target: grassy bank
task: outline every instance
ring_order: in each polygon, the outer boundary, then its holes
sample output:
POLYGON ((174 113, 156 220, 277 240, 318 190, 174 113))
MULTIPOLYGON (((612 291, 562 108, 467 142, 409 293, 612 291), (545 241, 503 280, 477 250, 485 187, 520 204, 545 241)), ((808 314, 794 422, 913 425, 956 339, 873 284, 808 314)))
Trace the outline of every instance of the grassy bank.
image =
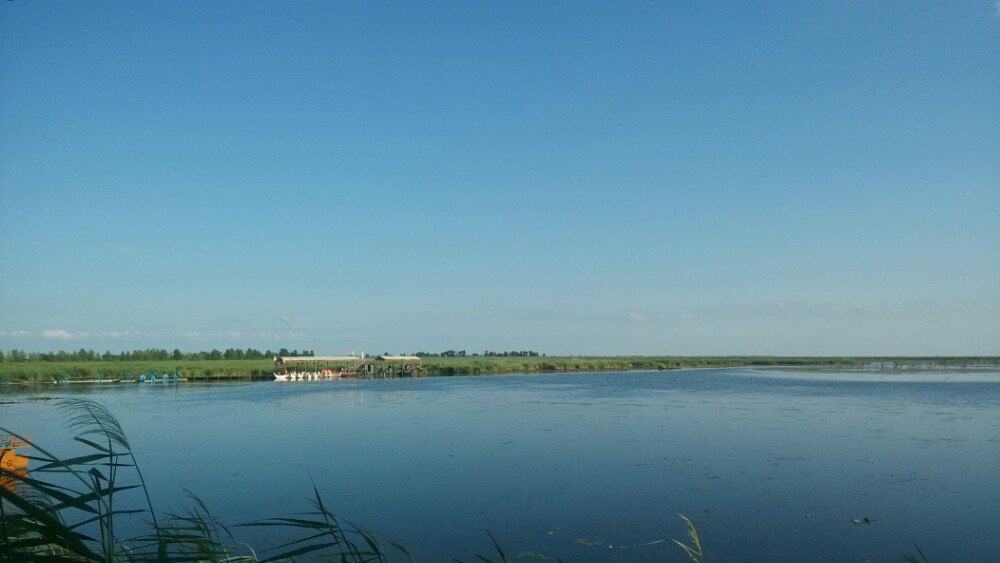
POLYGON ((860 365, 856 360, 848 358, 774 358, 752 357, 682 357, 660 356, 601 356, 540 357, 431 357, 424 360, 424 367, 430 375, 468 375, 500 373, 551 371, 585 371, 641 369, 674 369, 688 367, 774 365, 779 363, 785 365, 839 365, 843 366, 860 365))
MULTIPOLYGON (((583 356, 561 357, 468 357, 426 357, 422 362, 426 375, 470 375, 549 371, 578 371, 644 369, 671 369, 695 367, 740 366, 800 366, 842 368, 860 368, 876 365, 905 369, 938 366, 965 368, 1000 364, 1000 357, 925 357, 887 358, 865 357, 790 357, 738 356, 694 357, 666 356, 617 356, 601 357, 583 356)), ((0 382, 43 382, 135 379, 140 375, 154 372, 176 374, 183 378, 199 380, 270 379, 274 369, 270 360, 165 360, 161 361, 111 361, 55 362, 37 361, 0 363, 0 382)))
POLYGON ((31 362, 7 362, 0 364, 0 381, 53 382, 57 381, 102 379, 103 380, 134 379, 143 374, 150 374, 154 372, 176 374, 181 377, 218 379, 268 377, 274 370, 271 360, 202 360, 180 361, 165 360, 161 361, 110 361, 54 362, 35 361, 31 362))

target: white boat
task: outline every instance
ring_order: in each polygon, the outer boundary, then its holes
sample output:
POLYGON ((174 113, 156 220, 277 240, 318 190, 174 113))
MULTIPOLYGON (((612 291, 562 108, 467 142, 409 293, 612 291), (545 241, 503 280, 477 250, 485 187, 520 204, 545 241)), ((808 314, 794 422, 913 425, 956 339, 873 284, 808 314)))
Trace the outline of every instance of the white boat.
POLYGON ((289 380, 290 376, 290 374, 283 374, 276 372, 274 374, 275 380, 280 381, 285 381, 289 380))

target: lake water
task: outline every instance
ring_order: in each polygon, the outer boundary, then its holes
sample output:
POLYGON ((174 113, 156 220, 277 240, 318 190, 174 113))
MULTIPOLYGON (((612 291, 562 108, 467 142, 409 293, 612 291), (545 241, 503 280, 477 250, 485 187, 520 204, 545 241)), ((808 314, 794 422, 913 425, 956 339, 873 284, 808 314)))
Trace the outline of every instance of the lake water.
MULTIPOLYGON (((471 559, 471 552, 490 554, 489 528, 511 557, 528 552, 575 561, 684 560, 681 550, 666 543, 629 547, 685 533, 679 512, 696 523, 708 560, 897 561, 917 543, 930 560, 990 561, 1000 556, 1000 372, 838 373, 740 369, 573 373, 329 382, 82 386, 51 386, 7 391, 0 399, 0 425, 27 434, 58 452, 71 447, 61 411, 40 397, 84 396, 105 404, 123 423, 159 507, 183 508, 182 490, 194 490, 224 522, 233 523, 309 510, 310 476, 334 512, 396 538, 423 561, 471 559)), ((281 540, 256 528, 242 528, 237 538, 262 547, 281 540)))

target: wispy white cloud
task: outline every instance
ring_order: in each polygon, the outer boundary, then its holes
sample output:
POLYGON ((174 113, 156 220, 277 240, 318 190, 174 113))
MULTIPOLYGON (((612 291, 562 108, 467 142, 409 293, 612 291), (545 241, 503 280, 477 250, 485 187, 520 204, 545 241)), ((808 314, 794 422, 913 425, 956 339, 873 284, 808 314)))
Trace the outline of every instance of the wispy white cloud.
POLYGON ((267 340, 280 341, 288 339, 295 339, 308 338, 307 334, 301 331, 292 330, 277 332, 251 332, 233 331, 211 332, 188 331, 177 333, 167 333, 156 335, 143 335, 146 336, 155 336, 161 338, 179 337, 192 341, 248 341, 267 340))
POLYGON ((43 338, 52 339, 71 339, 73 335, 68 331, 64 329, 45 329, 40 334, 43 338))
MULTIPOLYGON (((265 342, 286 343, 310 338, 310 334, 293 325, 286 330, 276 331, 255 331, 251 332, 234 330, 205 332, 197 331, 156 331, 104 330, 97 332, 78 331, 61 328, 51 328, 38 331, 0 329, 0 340, 23 339, 35 338, 53 341, 86 340, 85 345, 99 341, 147 341, 157 346, 167 346, 169 342, 183 341, 213 345, 246 343, 250 345, 265 342)), ((341 338, 362 340, 368 338, 362 334, 338 335, 341 338)))
POLYGON ((0 330, 0 338, 21 338, 31 336, 31 331, 21 330, 4 331, 0 330))
POLYGON ((698 318, 696 315, 688 313, 684 313, 679 316, 678 319, 682 321, 689 321, 694 320, 698 318))
POLYGON ((60 328, 48 329, 41 331, 40 336, 47 339, 65 340, 85 337, 90 334, 86 332, 75 332, 60 328))
POLYGON ((997 17, 1000 18, 1000 1, 998 1, 993 3, 993 17, 997 17))
POLYGON ((97 337, 101 339, 111 339, 115 340, 119 339, 136 338, 140 338, 144 336, 144 333, 137 331, 129 331, 112 330, 108 331, 103 331, 96 334, 97 337))
POLYGON ((647 316, 637 313, 628 313, 627 316, 628 319, 635 322, 641 322, 647 320, 647 316))

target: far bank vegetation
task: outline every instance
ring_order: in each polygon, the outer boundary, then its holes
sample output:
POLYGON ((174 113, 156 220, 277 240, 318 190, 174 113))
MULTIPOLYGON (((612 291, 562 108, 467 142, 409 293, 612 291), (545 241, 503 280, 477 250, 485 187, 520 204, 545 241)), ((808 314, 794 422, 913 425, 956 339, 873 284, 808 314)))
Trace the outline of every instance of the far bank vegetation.
MULTIPOLYGON (((408 354, 421 357, 425 375, 438 376, 495 374, 526 372, 625 370, 666 370, 682 368, 756 366, 800 366, 838 368, 925 369, 929 367, 975 368, 1000 365, 1000 358, 975 357, 928 357, 924 358, 733 356, 550 356, 530 350, 520 351, 469 353, 463 350, 449 350, 437 353, 419 352, 408 354)), ((178 374, 180 378, 219 379, 270 379, 274 369, 273 356, 315 356, 313 350, 265 350, 229 348, 223 351, 182 352, 178 350, 154 349, 101 353, 84 349, 74 352, 26 352, 16 349, 0 354, 0 383, 29 382, 52 382, 76 380, 132 380, 145 373, 178 374)))

